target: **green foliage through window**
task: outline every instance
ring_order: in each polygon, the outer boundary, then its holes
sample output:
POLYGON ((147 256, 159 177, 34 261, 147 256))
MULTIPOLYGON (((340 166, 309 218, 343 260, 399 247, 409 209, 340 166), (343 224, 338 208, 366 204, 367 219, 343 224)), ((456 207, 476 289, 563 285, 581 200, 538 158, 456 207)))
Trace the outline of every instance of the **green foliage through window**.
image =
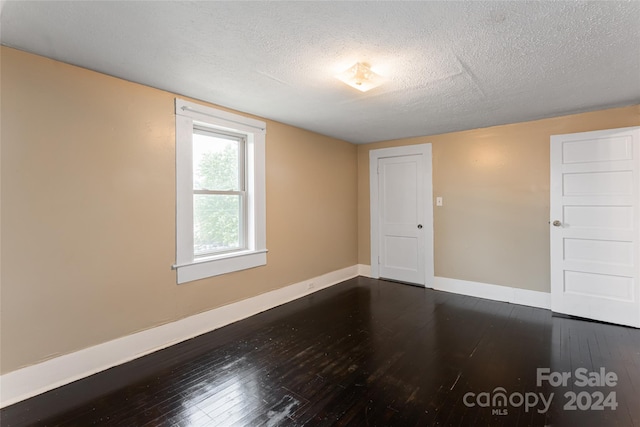
POLYGON ((244 142, 213 135, 194 134, 194 188, 196 192, 194 196, 194 252, 196 256, 211 253, 237 249, 243 247, 242 222, 244 208, 243 204, 241 171, 239 157, 243 151, 240 145, 244 142), (205 194, 214 190, 217 194, 205 194), (219 192, 231 192, 226 194, 219 194, 219 192))

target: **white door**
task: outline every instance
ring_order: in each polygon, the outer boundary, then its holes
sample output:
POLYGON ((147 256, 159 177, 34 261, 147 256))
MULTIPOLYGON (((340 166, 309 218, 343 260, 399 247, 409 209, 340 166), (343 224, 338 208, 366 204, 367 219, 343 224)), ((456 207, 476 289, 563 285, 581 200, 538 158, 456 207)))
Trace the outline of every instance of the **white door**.
POLYGON ((372 272, 374 276, 422 285, 433 285, 433 237, 431 183, 431 144, 371 151, 372 207, 372 272))
POLYGON ((550 233, 552 310, 561 313, 619 324, 640 327, 640 209, 640 127, 551 136, 551 191, 550 210, 551 218, 550 233))

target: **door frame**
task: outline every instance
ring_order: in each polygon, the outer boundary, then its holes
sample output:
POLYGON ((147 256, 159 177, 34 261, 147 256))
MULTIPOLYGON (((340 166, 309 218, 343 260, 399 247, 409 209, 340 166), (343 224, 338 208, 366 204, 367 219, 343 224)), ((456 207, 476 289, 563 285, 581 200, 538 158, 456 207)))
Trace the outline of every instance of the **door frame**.
POLYGON ((434 288, 434 246, 432 168, 432 143, 370 150, 369 155, 370 208, 370 219, 371 225, 370 229, 371 277, 379 279, 379 268, 378 261, 380 244, 379 239, 379 210, 378 161, 383 158, 419 155, 423 155, 423 180, 425 192, 424 196, 424 208, 423 229, 425 233, 425 259, 421 261, 425 263, 424 287, 434 288))

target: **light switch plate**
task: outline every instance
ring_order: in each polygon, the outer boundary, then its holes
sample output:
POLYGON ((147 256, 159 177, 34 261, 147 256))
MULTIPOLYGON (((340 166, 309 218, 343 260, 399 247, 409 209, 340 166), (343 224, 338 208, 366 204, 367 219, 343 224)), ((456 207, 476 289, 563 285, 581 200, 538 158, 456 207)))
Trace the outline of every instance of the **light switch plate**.
POLYGON ((443 198, 441 197, 436 197, 436 206, 443 206, 443 198))

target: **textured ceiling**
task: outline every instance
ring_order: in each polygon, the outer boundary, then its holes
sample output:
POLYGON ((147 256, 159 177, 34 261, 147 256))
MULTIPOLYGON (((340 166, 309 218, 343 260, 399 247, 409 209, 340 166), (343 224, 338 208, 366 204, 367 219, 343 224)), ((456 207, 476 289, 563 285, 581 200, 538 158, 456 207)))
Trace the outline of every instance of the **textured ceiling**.
POLYGON ((2 44, 137 82, 358 143, 440 133, 496 125, 640 102, 640 2, 493 2, 243 2, 87 1, 65 2, 8 1, 3 4, 0 29, 2 44), (364 95, 332 77, 358 61, 368 62, 389 81, 364 95))

